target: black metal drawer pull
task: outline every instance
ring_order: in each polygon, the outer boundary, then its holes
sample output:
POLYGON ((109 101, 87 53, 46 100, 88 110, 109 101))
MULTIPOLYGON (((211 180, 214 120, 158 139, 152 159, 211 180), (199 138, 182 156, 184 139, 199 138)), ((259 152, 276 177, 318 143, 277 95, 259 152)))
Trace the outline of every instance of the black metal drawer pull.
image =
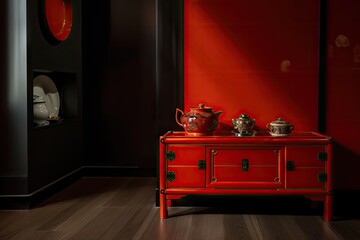
POLYGON ((249 169, 249 163, 248 159, 242 159, 242 171, 243 171, 247 172, 249 169))
POLYGON ((294 171, 295 169, 295 165, 294 161, 287 161, 286 163, 286 167, 287 171, 294 171))

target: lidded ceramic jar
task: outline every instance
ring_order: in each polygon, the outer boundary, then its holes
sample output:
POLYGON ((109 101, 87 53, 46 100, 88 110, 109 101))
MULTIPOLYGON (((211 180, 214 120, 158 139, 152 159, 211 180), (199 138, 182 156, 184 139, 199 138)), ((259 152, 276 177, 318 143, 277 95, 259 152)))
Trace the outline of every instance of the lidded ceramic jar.
POLYGON ((34 122, 40 125, 47 125, 49 122, 47 120, 49 116, 49 111, 46 106, 43 96, 41 96, 33 95, 33 114, 34 122))
POLYGON ((281 118, 278 118, 278 119, 267 124, 266 126, 269 130, 269 133, 273 136, 286 136, 291 135, 291 134, 294 129, 294 125, 290 124, 289 122, 285 121, 281 118))
POLYGON ((232 119, 232 124, 233 122, 234 129, 237 129, 239 133, 250 133, 252 132, 256 122, 255 119, 251 119, 247 114, 241 114, 238 118, 234 119, 232 119))
POLYGON ((177 124, 184 128, 185 133, 189 135, 199 136, 206 135, 211 135, 217 127, 219 122, 218 118, 222 111, 218 111, 214 112, 211 107, 207 107, 203 104, 200 104, 196 107, 191 107, 189 112, 185 113, 181 110, 177 108, 176 110, 175 117, 177 124))

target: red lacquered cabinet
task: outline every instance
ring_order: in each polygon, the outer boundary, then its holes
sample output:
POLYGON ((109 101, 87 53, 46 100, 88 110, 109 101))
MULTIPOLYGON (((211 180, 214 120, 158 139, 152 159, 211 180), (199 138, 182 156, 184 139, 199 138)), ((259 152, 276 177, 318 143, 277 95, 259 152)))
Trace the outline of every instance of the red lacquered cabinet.
POLYGON ((332 146, 330 137, 314 132, 294 133, 290 136, 274 137, 265 132, 259 133, 255 136, 239 137, 227 132, 222 132, 209 136, 189 136, 182 132, 168 132, 160 137, 159 162, 160 212, 160 218, 168 218, 168 209, 171 205, 173 200, 192 194, 201 195, 209 194, 214 195, 233 195, 237 194, 248 195, 302 195, 318 201, 324 201, 324 221, 332 221, 332 194, 331 153, 332 146))

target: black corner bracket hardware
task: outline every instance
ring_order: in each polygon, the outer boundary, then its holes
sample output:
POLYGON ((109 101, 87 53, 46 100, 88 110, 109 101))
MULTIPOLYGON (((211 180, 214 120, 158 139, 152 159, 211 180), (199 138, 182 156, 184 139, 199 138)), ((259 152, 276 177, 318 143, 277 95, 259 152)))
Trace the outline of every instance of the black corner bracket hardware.
POLYGON ((327 174, 322 172, 323 173, 319 173, 318 176, 318 181, 322 183, 327 181, 327 174))
POLYGON ((172 182, 175 180, 176 176, 175 177, 175 172, 171 172, 173 171, 169 172, 166 174, 166 180, 172 182))
POLYGON ((168 151, 170 152, 166 152, 166 159, 171 161, 175 159, 176 157, 176 155, 174 151, 168 151))
POLYGON ((318 155, 318 160, 320 160, 322 162, 327 161, 328 156, 327 153, 328 152, 319 152, 318 155))

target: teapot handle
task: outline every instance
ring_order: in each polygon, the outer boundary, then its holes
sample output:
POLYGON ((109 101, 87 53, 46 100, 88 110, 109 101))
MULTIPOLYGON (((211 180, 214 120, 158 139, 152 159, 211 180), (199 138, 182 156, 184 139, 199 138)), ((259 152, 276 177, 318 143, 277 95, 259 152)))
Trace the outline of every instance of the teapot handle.
POLYGON ((183 126, 179 120, 178 115, 179 117, 179 111, 181 113, 180 117, 184 115, 184 112, 181 110, 177 108, 176 107, 175 119, 178 125, 182 126, 183 128, 183 126))
POLYGON ((294 130, 294 125, 290 125, 290 132, 294 130))

